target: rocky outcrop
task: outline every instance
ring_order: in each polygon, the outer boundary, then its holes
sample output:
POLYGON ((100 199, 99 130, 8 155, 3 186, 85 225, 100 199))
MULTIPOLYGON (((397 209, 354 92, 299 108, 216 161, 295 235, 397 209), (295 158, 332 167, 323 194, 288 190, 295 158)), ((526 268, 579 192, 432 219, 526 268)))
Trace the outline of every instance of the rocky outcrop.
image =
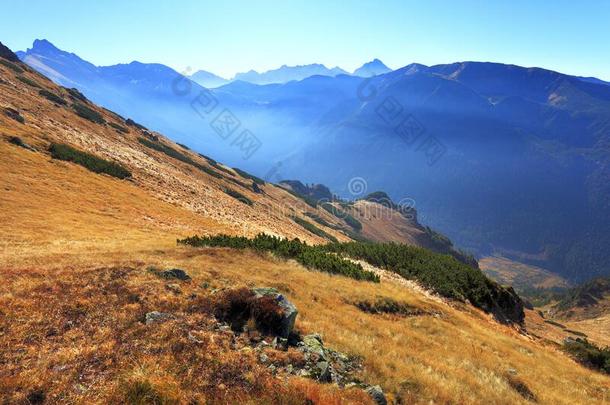
POLYGON ((174 318, 174 316, 168 313, 164 313, 156 311, 148 312, 145 316, 145 321, 146 325, 150 325, 156 323, 160 323, 174 318))
POLYGON ((276 331, 277 335, 283 338, 288 338, 293 330, 298 312, 295 306, 289 301, 280 292, 273 288, 256 288, 252 290, 255 295, 255 300, 259 300, 265 297, 271 298, 281 310, 281 317, 280 328, 276 331))
POLYGON ((166 270, 159 270, 151 267, 149 270, 152 273, 164 279, 169 280, 174 279, 182 281, 190 281, 191 277, 183 270, 177 268, 166 270))

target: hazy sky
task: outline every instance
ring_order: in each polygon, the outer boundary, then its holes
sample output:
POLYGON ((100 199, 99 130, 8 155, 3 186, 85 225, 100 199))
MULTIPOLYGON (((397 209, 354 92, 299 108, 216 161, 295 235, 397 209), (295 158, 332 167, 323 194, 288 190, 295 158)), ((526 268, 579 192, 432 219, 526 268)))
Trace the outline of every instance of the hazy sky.
POLYGON ((318 62, 351 70, 377 56, 394 69, 413 62, 432 64, 470 60, 491 61, 543 67, 567 73, 610 79, 610 1, 454 1, 313 1, 135 1, 121 0, 87 1, 83 0, 27 1, 0 0, 4 16, 0 28, 0 40, 14 50, 26 50, 36 38, 48 39, 61 49, 73 52, 99 66, 134 61, 164 63, 180 71, 190 68, 207 70, 225 76, 250 69, 265 70, 285 64, 291 65, 318 62))

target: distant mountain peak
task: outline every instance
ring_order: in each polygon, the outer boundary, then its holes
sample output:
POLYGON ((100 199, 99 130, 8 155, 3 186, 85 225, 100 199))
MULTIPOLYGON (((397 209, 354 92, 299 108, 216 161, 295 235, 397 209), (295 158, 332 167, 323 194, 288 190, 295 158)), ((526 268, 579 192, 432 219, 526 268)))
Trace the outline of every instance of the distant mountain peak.
POLYGON ((14 62, 18 62, 20 61, 16 54, 12 52, 12 50, 0 42, 0 57, 1 57, 10 61, 14 62))
POLYGON ((31 48, 27 49, 27 53, 33 53, 42 55, 57 54, 71 54, 68 52, 63 51, 57 47, 49 41, 45 39, 35 39, 33 43, 31 48))
POLYGON ((255 84, 261 84, 284 83, 295 80, 302 80, 314 76, 328 76, 333 77, 342 74, 347 74, 349 73, 339 67, 329 68, 322 64, 318 63, 313 64, 289 66, 285 64, 276 69, 269 70, 262 73, 257 72, 253 70, 243 73, 239 73, 235 75, 234 80, 239 80, 249 82, 255 84))
POLYGON ((371 61, 364 64, 360 67, 354 71, 353 75, 363 77, 370 77, 389 72, 393 70, 388 67, 379 59, 376 58, 371 61))
POLYGON ((209 88, 214 88, 219 87, 229 82, 229 80, 210 72, 203 70, 199 70, 190 76, 190 79, 204 87, 209 88))

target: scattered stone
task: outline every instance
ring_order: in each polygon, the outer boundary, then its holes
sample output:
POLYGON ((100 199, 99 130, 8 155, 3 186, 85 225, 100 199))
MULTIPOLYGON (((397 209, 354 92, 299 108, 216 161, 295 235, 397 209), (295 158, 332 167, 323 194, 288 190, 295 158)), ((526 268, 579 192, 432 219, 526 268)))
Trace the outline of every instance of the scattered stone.
POLYGON ((156 311, 154 311, 146 314, 145 319, 145 323, 148 325, 155 323, 164 322, 166 321, 174 318, 173 315, 156 311))
POLYGON ((326 353, 323 344, 321 336, 318 334, 310 334, 312 335, 307 335, 303 337, 304 346, 302 346, 302 350, 307 353, 317 355, 321 359, 326 360, 326 353))
POLYGON ((168 290, 176 294, 181 294, 182 292, 182 291, 179 285, 174 283, 172 284, 168 284, 164 287, 168 290))
POLYGON ((11 136, 9 139, 9 143, 23 148, 35 152, 36 150, 35 148, 26 143, 20 138, 16 136, 11 136))
POLYGON ((288 349, 288 339, 280 337, 275 337, 271 345, 274 349, 280 350, 284 350, 284 351, 288 349))
POLYGON ((382 389, 379 385, 375 385, 377 386, 372 386, 366 389, 366 391, 371 397, 375 402, 378 405, 387 405, 387 400, 382 389))
POLYGON ((193 333, 189 331, 188 336, 189 341, 190 341, 197 344, 203 344, 204 342, 192 334, 193 333))
POLYGON ((268 297, 272 297, 283 311, 283 315, 281 328, 278 332, 279 336, 287 339, 290 335, 293 329, 298 312, 295 306, 289 301, 275 288, 255 288, 252 290, 254 293, 256 298, 268 297))
POLYGON ((318 377, 316 378, 321 382, 330 382, 332 381, 331 374, 331 368, 328 362, 324 361, 323 361, 316 363, 316 369, 318 377))
POLYGON ((166 270, 160 270, 152 266, 148 268, 149 273, 150 272, 161 278, 168 280, 175 279, 183 281, 190 281, 191 277, 183 270, 177 268, 166 270))
POLYGON ((264 353, 262 353, 259 358, 259 359, 261 363, 265 363, 269 360, 268 356, 264 353))

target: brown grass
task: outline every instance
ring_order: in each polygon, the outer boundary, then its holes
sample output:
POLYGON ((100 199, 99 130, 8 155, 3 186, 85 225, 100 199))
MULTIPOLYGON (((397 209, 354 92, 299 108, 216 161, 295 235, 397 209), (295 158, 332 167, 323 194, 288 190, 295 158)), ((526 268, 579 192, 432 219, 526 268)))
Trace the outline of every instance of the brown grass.
MULTIPOLYGON (((20 127, 0 116, 0 133, 19 136, 41 150, 50 141, 61 141, 127 165, 134 174, 133 182, 119 181, 0 141, 0 403, 30 403, 45 398, 48 403, 295 403, 371 403, 361 390, 342 390, 308 380, 273 376, 251 352, 238 350, 240 342, 231 334, 213 330, 214 318, 197 305, 204 303, 210 288, 268 286, 280 289, 298 308, 297 328, 304 333, 321 332, 326 345, 363 359, 362 381, 381 385, 392 400, 404 403, 477 404, 511 404, 528 402, 514 381, 528 388, 540 404, 607 403, 610 396, 610 378, 581 367, 551 346, 494 322, 488 316, 464 304, 456 307, 429 297, 411 285, 386 278, 378 285, 312 271, 265 255, 221 249, 195 249, 175 247, 175 239, 187 235, 225 233, 251 235, 261 231, 318 242, 322 241, 301 231, 289 218, 294 212, 280 213, 274 207, 283 200, 298 204, 299 212, 310 209, 285 192, 266 185, 264 195, 245 192, 256 204, 248 208, 220 191, 225 184, 162 156, 146 154, 132 135, 118 135, 114 130, 87 121, 40 98, 0 66, 3 80, 0 104, 20 109, 28 124, 20 127), (390 317, 363 312, 350 303, 375 300, 379 295, 438 316, 390 317), (186 269, 193 281, 180 284, 181 295, 165 288, 167 282, 146 271, 148 266, 186 269), (172 313, 174 318, 160 324, 144 325, 144 314, 153 310, 172 313)), ((275 354, 269 357, 285 364, 287 354, 275 354)), ((57 94, 63 91, 47 82, 38 81, 57 94)), ((109 123, 117 118, 99 109, 109 123)), ((335 231, 324 229, 342 239, 335 231)))
POLYGON ((207 290, 199 286, 206 282, 210 288, 233 287, 237 285, 273 286, 284 292, 300 311, 296 326, 304 333, 321 332, 327 345, 364 359, 363 381, 381 384, 394 398, 413 403, 522 403, 526 399, 506 379, 507 370, 516 369, 518 379, 531 390, 539 402, 551 404, 604 403, 610 393, 610 378, 581 367, 551 347, 547 347, 494 322, 485 315, 469 307, 457 308, 431 300, 405 286, 388 282, 377 285, 305 270, 299 266, 249 252, 236 252, 226 249, 205 249, 173 248, 162 251, 132 251, 75 255, 43 260, 39 257, 22 258, 19 266, 0 270, 5 279, 1 299, 3 315, 3 361, 12 364, 10 380, 3 374, 2 384, 12 388, 22 383, 21 394, 43 387, 48 394, 72 389, 79 380, 89 387, 84 394, 71 393, 76 399, 115 393, 120 387, 121 378, 141 369, 171 384, 181 398, 191 398, 202 390, 207 397, 227 400, 221 392, 208 390, 207 378, 224 384, 228 391, 238 396, 264 385, 264 370, 244 359, 245 354, 228 351, 228 337, 213 337, 214 344, 204 352, 227 350, 219 355, 229 363, 220 367, 228 373, 227 378, 199 368, 206 358, 190 349, 187 331, 205 331, 206 320, 202 312, 191 310, 188 297, 192 293, 205 295, 207 290), (366 299, 373 300, 380 294, 415 307, 442 312, 442 317, 428 316, 389 318, 363 312, 348 302, 366 299), (163 288, 164 281, 145 270, 150 265, 162 268, 184 267, 193 278, 192 282, 182 284, 183 294, 176 295, 163 288), (139 321, 150 309, 178 314, 177 319, 163 324, 153 332, 139 321), (58 366, 65 365, 79 373, 60 373, 58 366), (250 373, 256 381, 247 384, 241 377, 250 373), (54 328, 59 332, 50 339, 45 336, 54 328))

